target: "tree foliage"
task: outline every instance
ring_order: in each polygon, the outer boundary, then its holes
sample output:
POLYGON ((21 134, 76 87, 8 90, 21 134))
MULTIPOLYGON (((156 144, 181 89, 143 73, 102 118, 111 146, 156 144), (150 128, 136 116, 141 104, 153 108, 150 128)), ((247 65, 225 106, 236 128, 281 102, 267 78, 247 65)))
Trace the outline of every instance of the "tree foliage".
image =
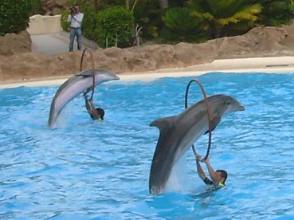
POLYGON ((98 41, 100 45, 105 47, 112 46, 124 46, 129 45, 132 37, 133 21, 133 16, 132 12, 122 7, 113 7, 100 11, 97 15, 97 26, 99 29, 99 37, 98 41))
POLYGON ((97 17, 97 13, 95 9, 91 7, 85 7, 83 11, 84 13, 84 18, 82 26, 82 30, 85 37, 98 43, 99 44, 101 44, 100 30, 98 26, 97 17))
MULTIPOLYGON (((149 40, 154 40, 162 42, 195 41, 201 41, 205 39, 243 34, 252 28, 259 25, 280 25, 289 23, 294 18, 294 0, 68 0, 72 3, 79 3, 85 15, 83 27, 84 34, 91 39, 95 39, 100 45, 104 38, 104 44, 113 45, 114 39, 118 39, 119 34, 115 34, 115 37, 108 35, 112 32, 115 33, 129 33, 123 36, 130 36, 131 29, 137 24, 142 28, 143 38, 149 40), (123 28, 118 32, 114 29, 118 29, 115 24, 108 20, 106 25, 97 17, 106 16, 105 11, 109 10, 118 6, 131 13, 134 17, 131 25, 127 27, 127 32, 123 31, 123 28), (115 31, 105 31, 110 28, 115 31)), ((110 13, 113 16, 113 21, 117 21, 119 25, 125 26, 116 17, 114 9, 107 15, 111 19, 110 13)), ((123 44, 126 45, 127 39, 131 37, 120 37, 124 40, 119 45, 123 44)))
POLYGON ((135 23, 140 25, 143 29, 143 37, 147 39, 151 39, 158 38, 160 33, 160 29, 162 28, 162 17, 161 19, 162 12, 160 8, 158 0, 140 0, 134 9, 134 15, 135 23))
POLYGON ((237 0, 191 0, 186 3, 195 11, 192 14, 192 16, 198 17, 203 19, 208 31, 212 38, 222 36, 228 34, 228 27, 233 33, 235 29, 240 29, 240 24, 248 23, 247 27, 243 25, 244 29, 239 31, 245 32, 257 23, 260 15, 262 11, 262 5, 253 1, 237 0))
MULTIPOLYGON (((133 25, 134 20, 132 12, 120 6, 112 7, 97 11, 93 8, 88 6, 82 8, 85 15, 83 20, 82 29, 84 36, 91 40, 94 40, 99 46, 104 47, 118 46, 123 47, 131 45, 133 25)), ((62 24, 64 30, 68 29, 68 24, 66 20, 68 13, 64 11, 64 16, 62 16, 62 24)))
POLYGON ((43 13, 42 8, 42 4, 41 0, 30 0, 31 8, 30 15, 41 14, 43 13))
POLYGON ((173 8, 167 9, 163 17, 163 21, 165 26, 165 29, 163 29, 161 36, 166 39, 168 40, 179 41, 195 41, 200 38, 203 34, 204 33, 201 28, 201 25, 203 21, 203 19, 199 17, 191 16, 193 11, 189 8, 185 7, 179 8, 181 7, 177 7, 173 8))
POLYGON ((0 0, 0 35, 4 35, 7 33, 17 33, 24 30, 28 27, 29 20, 29 16, 31 11, 31 1, 29 0, 0 0))
POLYGON ((263 10, 261 18, 261 23, 267 25, 278 26, 283 24, 287 24, 291 22, 294 16, 294 0, 264 0, 260 2, 263 6, 263 10))

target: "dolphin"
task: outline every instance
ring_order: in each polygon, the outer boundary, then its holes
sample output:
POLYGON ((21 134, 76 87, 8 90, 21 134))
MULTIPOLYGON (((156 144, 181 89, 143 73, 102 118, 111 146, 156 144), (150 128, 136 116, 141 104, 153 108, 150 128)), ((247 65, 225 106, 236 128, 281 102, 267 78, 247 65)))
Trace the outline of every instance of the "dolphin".
MULTIPOLYGON (((149 179, 149 192, 152 194, 158 194, 163 193, 173 167, 176 163, 200 136, 208 132, 208 124, 207 109, 205 100, 201 100, 201 101, 193 105, 180 114, 175 116, 168 117, 155 120, 149 125, 159 128, 160 132, 159 138, 157 143, 152 162, 149 179)), ((220 121, 225 112, 243 111, 244 107, 235 99, 232 97, 220 94, 221 95, 214 95, 207 98, 209 108, 210 108, 212 131, 220 121)))
POLYGON ((119 78, 118 76, 108 71, 104 70, 92 69, 88 69, 77 74, 71 77, 60 86, 57 91, 51 103, 50 114, 49 113, 48 125, 50 128, 54 128, 58 117, 60 113, 67 103, 68 103, 74 98, 80 94, 92 88, 93 84, 93 73, 95 77, 95 86, 104 82, 111 80, 118 80, 119 78))

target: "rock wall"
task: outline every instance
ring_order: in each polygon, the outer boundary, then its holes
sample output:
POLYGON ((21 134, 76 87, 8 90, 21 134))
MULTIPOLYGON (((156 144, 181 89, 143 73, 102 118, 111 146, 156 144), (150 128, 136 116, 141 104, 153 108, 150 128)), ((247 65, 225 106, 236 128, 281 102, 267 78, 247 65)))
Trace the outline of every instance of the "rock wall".
POLYGON ((251 30, 246 34, 240 36, 230 37, 226 37, 210 41, 210 43, 216 43, 218 50, 218 58, 238 58, 252 56, 269 56, 267 55, 273 56, 277 54, 275 53, 280 53, 287 48, 283 45, 283 41, 288 38, 288 33, 285 28, 269 27, 258 27, 251 30))
MULTIPOLYGON (((287 50, 287 46, 282 43, 287 39, 288 35, 286 30, 282 28, 264 27, 258 27, 241 36, 227 37, 218 39, 199 44, 181 43, 174 45, 152 45, 140 47, 135 47, 123 49, 117 48, 99 49, 93 52, 96 65, 97 68, 106 68, 116 73, 137 72, 151 71, 163 68, 184 67, 200 64, 208 63, 216 59, 228 58, 257 57, 283 55, 294 55, 292 51, 287 50)), ((43 55, 35 53, 26 53, 18 54, 8 57, 0 57, 0 81, 8 80, 19 81, 29 79, 39 79, 45 77, 54 77, 74 74, 79 72, 79 67, 81 52, 77 51, 78 52, 60 54, 52 56, 43 55)), ((90 68, 90 61, 85 68, 90 68)))
POLYGON ((0 55, 9 56, 18 53, 30 52, 32 43, 31 40, 29 33, 27 31, 23 31, 18 34, 13 34, 15 33, 10 34, 6 34, 6 35, 2 37, 0 35, 0 55))
POLYGON ((45 13, 47 15, 55 15, 60 14, 63 9, 67 8, 69 4, 68 1, 69 0, 42 0, 42 9, 45 13))

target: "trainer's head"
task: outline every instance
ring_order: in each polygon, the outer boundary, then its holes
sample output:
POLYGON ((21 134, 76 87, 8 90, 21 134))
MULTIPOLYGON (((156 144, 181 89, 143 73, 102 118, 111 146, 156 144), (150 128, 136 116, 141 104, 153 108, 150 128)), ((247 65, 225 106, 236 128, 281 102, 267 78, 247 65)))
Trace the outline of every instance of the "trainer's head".
POLYGON ((225 184, 227 177, 227 172, 224 170, 216 170, 216 171, 221 177, 222 178, 221 183, 225 185, 225 184))
POLYGON ((97 111, 99 115, 101 120, 104 120, 104 117, 105 113, 103 109, 101 108, 96 108, 96 112, 97 111))
POLYGON ((80 8, 79 5, 76 4, 74 7, 76 13, 79 13, 80 12, 80 8))

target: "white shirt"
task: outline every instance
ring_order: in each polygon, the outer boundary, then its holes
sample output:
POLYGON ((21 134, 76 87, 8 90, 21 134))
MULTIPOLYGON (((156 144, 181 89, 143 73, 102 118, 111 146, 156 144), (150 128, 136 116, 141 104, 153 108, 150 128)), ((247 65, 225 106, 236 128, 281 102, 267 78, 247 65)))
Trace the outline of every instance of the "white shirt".
POLYGON ((70 27, 75 28, 80 28, 83 20, 84 15, 83 13, 79 13, 74 15, 72 16, 73 15, 69 15, 67 20, 70 24, 70 27))

